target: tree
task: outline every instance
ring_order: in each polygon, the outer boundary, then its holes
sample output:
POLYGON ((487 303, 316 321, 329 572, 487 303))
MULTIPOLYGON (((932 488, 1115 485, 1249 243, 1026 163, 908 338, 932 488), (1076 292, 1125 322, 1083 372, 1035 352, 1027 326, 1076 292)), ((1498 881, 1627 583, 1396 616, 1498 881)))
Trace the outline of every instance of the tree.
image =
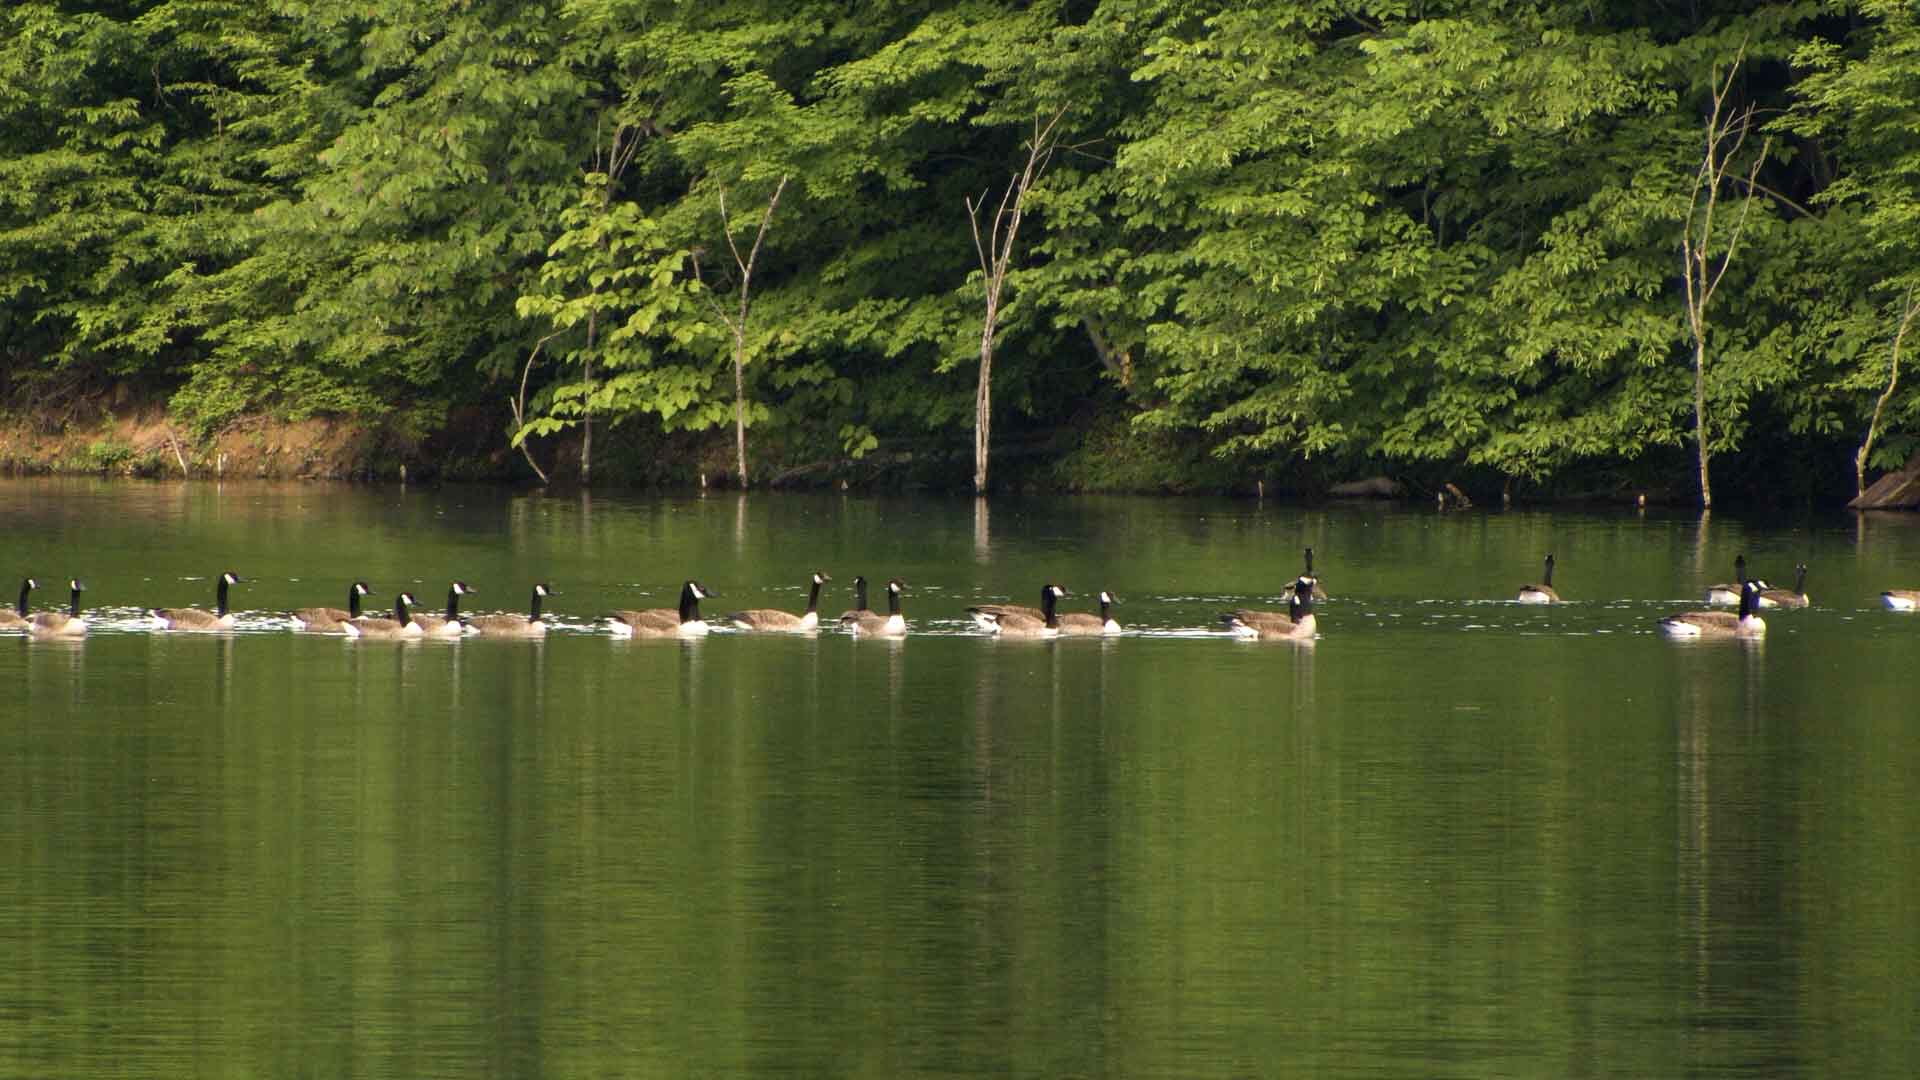
POLYGON ((1772 143, 1769 137, 1747 164, 1746 183, 1736 197, 1737 215, 1730 226, 1715 227, 1722 194, 1753 125, 1754 106, 1734 107, 1729 100, 1744 54, 1744 46, 1729 64, 1724 79, 1716 69, 1710 82, 1710 107, 1704 125, 1704 144, 1690 193, 1681 238, 1687 324, 1692 343, 1695 434, 1701 507, 1711 509, 1712 499, 1709 466, 1711 451, 1707 394, 1709 307, 1736 254, 1751 210, 1758 196, 1753 183, 1772 143))
MULTIPOLYGON (((789 179, 782 174, 769 198, 748 254, 743 257, 735 240, 727 212, 725 188, 718 191, 718 205, 721 224, 738 276, 738 312, 730 316, 721 306, 710 291, 706 293, 715 314, 728 329, 732 339, 733 415, 735 430, 736 476, 742 490, 749 485, 745 438, 746 410, 744 369, 747 358, 751 284, 754 268, 774 213, 789 179)), ((696 277, 700 274, 697 254, 694 261, 696 277)))
POLYGON ((980 344, 980 360, 975 401, 974 464, 973 482, 976 495, 984 495, 987 488, 991 421, 993 351, 1001 310, 1002 296, 1029 193, 1041 177, 1058 146, 1057 128, 1065 113, 1063 108, 1043 123, 1040 117, 1033 118, 1031 136, 1024 145, 1028 155, 1024 167, 1009 182, 983 236, 981 218, 985 208, 985 195, 965 199, 985 292, 985 305, 980 344))

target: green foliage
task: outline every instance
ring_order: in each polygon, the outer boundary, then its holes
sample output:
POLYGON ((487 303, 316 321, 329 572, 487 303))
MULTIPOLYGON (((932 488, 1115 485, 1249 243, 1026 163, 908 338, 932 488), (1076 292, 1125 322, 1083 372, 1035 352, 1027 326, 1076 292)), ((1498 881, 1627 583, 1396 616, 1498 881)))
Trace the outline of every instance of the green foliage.
MULTIPOLYGON (((752 420, 803 461, 960 439, 970 427, 980 325, 979 264, 963 201, 996 201, 1020 163, 1031 117, 1064 110, 1061 148, 1030 201, 995 353, 1001 433, 1026 441, 1060 424, 1097 422, 1112 460, 1150 462, 1136 477, 1354 466, 1481 470, 1543 482, 1561 470, 1664 454, 1691 441, 1691 382, 1677 250, 1713 68, 1745 50, 1735 102, 1774 119, 1759 209, 1713 312, 1709 445, 1721 451, 1780 436, 1850 447, 1888 382, 1893 306, 1920 280, 1920 23, 1912 0, 1628 6, 1368 0, 1040 3, 916 0, 871 4, 566 0, 557 4, 148 0, 118 4, 17 3, 0 12, 0 384, 136 379, 169 392, 176 414, 204 432, 252 412, 355 415, 415 432, 433 429, 454 407, 527 397, 512 443, 597 421, 693 432, 731 419, 728 318, 739 312, 737 251, 751 247, 775 184, 789 180, 753 270, 744 370, 752 420)), ((1912 445, 1920 424, 1920 378, 1888 402, 1879 461, 1912 445)))

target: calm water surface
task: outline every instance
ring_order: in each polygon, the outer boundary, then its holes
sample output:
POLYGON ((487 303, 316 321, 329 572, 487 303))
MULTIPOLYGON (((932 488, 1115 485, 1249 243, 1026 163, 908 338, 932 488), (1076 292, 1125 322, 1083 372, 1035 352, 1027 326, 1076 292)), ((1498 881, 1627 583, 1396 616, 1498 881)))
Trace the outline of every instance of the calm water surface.
POLYGON ((1462 513, 1182 500, 897 500, 830 497, 525 497, 484 490, 0 481, 6 597, 20 574, 87 581, 95 633, 74 646, 0 635, 0 1076, 1126 1076, 1920 1076, 1920 755, 1913 678, 1920 619, 1879 610, 1880 589, 1920 586, 1920 521, 1890 516, 1768 523, 1664 513, 1462 513), (815 566, 836 576, 822 609, 845 609, 853 575, 907 579, 905 642, 720 635, 689 643, 612 640, 595 627, 604 609, 668 604, 691 575, 737 606, 799 607, 815 566), (361 643, 286 632, 286 609, 342 601, 353 578, 437 606, 452 576, 479 587, 473 610, 522 609, 533 582, 551 582, 559 627, 544 642, 361 643), (1686 608, 1743 553, 1778 584, 1804 559, 1816 608, 1773 614, 1764 645, 1678 645, 1653 632, 1658 615, 1686 608), (1042 643, 988 641, 968 631, 962 609, 983 597, 1033 602, 1043 581, 1122 597, 1123 639, 1042 643), (1223 604, 1276 604, 1310 543, 1330 594, 1315 646, 1234 642, 1210 630, 1223 604), (213 637, 148 633, 142 607, 212 603, 212 578, 236 570, 242 629, 213 637), (1567 604, 1546 610, 1505 603, 1550 550, 1567 604))

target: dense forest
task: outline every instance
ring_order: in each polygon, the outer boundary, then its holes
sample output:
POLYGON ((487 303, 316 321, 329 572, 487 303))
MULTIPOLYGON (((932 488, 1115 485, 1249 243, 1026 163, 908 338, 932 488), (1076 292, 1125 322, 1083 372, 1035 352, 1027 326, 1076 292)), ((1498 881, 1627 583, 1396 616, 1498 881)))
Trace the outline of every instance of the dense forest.
POLYGON ((14 416, 42 423, 76 401, 161 400, 189 438, 255 415, 353 417, 408 447, 465 424, 528 477, 668 476, 633 464, 701 449, 756 486, 810 462, 935 461, 950 486, 1225 487, 1251 475, 1294 491, 1365 473, 1546 493, 1642 485, 1710 503, 1717 464, 1742 498, 1794 487, 1836 498, 1920 448, 1920 378, 1901 376, 1920 293, 1920 23, 1913 0, 1776 3, 1525 0, 1076 0, 1072 2, 501 0, 17 2, 0 11, 0 386, 14 416))

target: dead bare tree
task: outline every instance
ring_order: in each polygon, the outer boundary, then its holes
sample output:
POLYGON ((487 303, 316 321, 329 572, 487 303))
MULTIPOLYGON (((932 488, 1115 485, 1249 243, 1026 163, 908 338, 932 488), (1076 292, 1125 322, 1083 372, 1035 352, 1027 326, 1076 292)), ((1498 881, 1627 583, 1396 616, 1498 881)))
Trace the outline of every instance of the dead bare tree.
POLYGON ((1894 394, 1898 384, 1900 359, 1905 335, 1920 312, 1920 295, 1910 286, 1903 300, 1899 319, 1892 343, 1887 385, 1876 401, 1865 438, 1856 455, 1856 497, 1865 493, 1864 476, 1873 445, 1878 436, 1884 410, 1894 394))
POLYGON ((977 200, 969 197, 965 201, 982 271, 986 295, 976 396, 975 456, 974 486, 977 495, 985 494, 988 476, 991 417, 991 375, 994 343, 1006 280, 1024 210, 1025 199, 1046 168, 1058 144, 1056 130, 1065 113, 1063 108, 1043 123, 1040 117, 1034 117, 1032 137, 1024 144, 1029 153, 1024 168, 1011 179, 983 236, 981 217, 984 210, 985 193, 977 200))
MULTIPOLYGON (((768 201, 749 253, 743 257, 732 235, 724 186, 719 190, 718 201, 722 229, 739 274, 737 315, 730 315, 721 307, 711 291, 705 292, 716 316, 729 328, 733 342, 734 415, 736 442, 736 471, 740 487, 744 490, 749 485, 744 427, 745 400, 744 369, 749 321, 751 276, 760 250, 776 208, 789 178, 785 173, 779 179, 768 201)), ((696 250, 693 263, 696 276, 704 283, 696 250)))
POLYGON ((1717 253, 1715 245, 1715 217, 1719 207, 1720 194, 1753 127, 1755 107, 1730 110, 1728 102, 1744 53, 1744 45, 1730 64, 1724 80, 1714 71, 1701 161, 1695 175, 1682 236, 1683 265, 1688 324, 1693 346, 1695 433, 1702 508, 1711 508, 1709 419, 1706 394, 1708 310, 1714 294, 1733 261, 1753 203, 1757 198, 1755 180, 1771 144, 1766 140, 1748 168, 1736 218, 1717 253))

